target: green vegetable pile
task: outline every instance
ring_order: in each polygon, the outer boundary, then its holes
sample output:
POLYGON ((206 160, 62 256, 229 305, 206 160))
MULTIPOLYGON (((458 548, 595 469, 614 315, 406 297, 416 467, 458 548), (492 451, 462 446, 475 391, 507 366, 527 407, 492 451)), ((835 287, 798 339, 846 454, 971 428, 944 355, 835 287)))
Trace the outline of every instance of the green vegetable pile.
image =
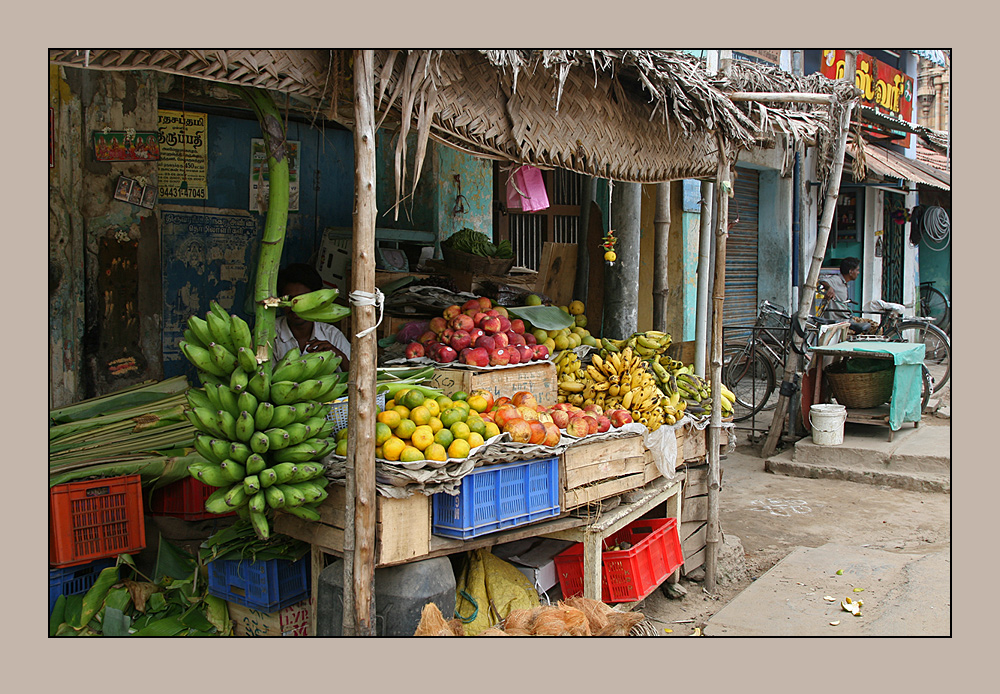
POLYGON ((513 253, 510 241, 506 239, 495 245, 489 241, 486 235, 470 228, 463 228, 444 241, 443 245, 455 250, 479 256, 506 259, 513 258, 513 253))

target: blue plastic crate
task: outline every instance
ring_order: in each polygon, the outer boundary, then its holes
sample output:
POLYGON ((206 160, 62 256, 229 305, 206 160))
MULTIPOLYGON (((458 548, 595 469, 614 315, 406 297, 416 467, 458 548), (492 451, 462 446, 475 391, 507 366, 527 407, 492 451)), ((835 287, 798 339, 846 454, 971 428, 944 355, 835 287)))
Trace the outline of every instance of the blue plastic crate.
POLYGON ((209 594, 266 613, 276 612, 309 597, 310 579, 307 555, 295 561, 273 559, 261 561, 241 560, 216 560, 208 564, 209 594))
POLYGON ((88 564, 69 567, 55 568, 50 568, 49 601, 49 611, 51 614, 59 595, 76 595, 86 593, 93 585, 103 569, 114 566, 116 558, 106 558, 97 560, 88 564))
POLYGON ((559 485, 558 458, 550 458, 480 467, 462 478, 459 495, 454 496, 443 493, 433 495, 433 513, 432 532, 437 535, 462 539, 467 539, 559 515, 559 485))

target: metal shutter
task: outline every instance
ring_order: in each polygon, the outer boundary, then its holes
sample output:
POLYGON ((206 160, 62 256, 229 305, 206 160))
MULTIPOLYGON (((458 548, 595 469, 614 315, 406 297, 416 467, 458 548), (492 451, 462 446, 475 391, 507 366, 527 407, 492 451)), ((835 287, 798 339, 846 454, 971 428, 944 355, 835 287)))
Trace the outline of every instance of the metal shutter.
POLYGON ((759 174, 758 170, 736 167, 735 198, 730 200, 729 217, 731 221, 738 216, 738 220, 730 229, 727 241, 725 295, 723 317, 723 326, 753 326, 757 313, 758 241, 759 174))

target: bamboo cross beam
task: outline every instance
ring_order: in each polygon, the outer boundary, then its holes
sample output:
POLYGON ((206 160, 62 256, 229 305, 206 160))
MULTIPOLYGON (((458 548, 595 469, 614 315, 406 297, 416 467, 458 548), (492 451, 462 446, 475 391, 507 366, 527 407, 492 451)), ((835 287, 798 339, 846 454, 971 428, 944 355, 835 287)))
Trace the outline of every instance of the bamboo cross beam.
MULTIPOLYGON (((821 219, 818 227, 816 243, 809 270, 800 292, 799 307, 795 319, 798 326, 804 327, 815 293, 820 271, 833 221, 840 184, 852 109, 857 98, 846 102, 838 127, 832 166, 826 192, 821 219)), ((787 356, 783 371, 784 375, 769 431, 761 450, 761 457, 765 459, 773 455, 778 443, 788 409, 790 399, 796 392, 795 382, 802 369, 802 353, 805 338, 801 330, 792 330, 792 348, 787 356)), ((847 50, 845 57, 845 80, 854 85, 856 66, 857 50, 847 50)))
POLYGON ((726 94, 731 101, 752 101, 786 103, 801 103, 827 105, 833 103, 834 99, 833 94, 785 92, 734 92, 726 94))

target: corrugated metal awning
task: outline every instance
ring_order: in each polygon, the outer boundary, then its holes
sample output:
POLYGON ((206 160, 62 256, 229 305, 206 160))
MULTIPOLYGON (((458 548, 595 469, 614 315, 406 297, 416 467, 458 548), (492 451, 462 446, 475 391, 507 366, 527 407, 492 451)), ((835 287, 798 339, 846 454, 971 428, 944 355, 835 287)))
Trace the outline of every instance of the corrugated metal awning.
MULTIPOLYGON (((950 191, 950 176, 942 172, 932 172, 927 170, 917 162, 908 159, 900 154, 872 144, 867 144, 864 151, 865 162, 869 171, 878 175, 903 180, 910 180, 920 184, 950 191)), ((854 158, 856 154, 856 146, 852 144, 847 144, 847 154, 854 158)))
POLYGON ((942 67, 948 67, 947 60, 944 51, 938 50, 915 50, 911 51, 919 56, 924 58, 942 67))

